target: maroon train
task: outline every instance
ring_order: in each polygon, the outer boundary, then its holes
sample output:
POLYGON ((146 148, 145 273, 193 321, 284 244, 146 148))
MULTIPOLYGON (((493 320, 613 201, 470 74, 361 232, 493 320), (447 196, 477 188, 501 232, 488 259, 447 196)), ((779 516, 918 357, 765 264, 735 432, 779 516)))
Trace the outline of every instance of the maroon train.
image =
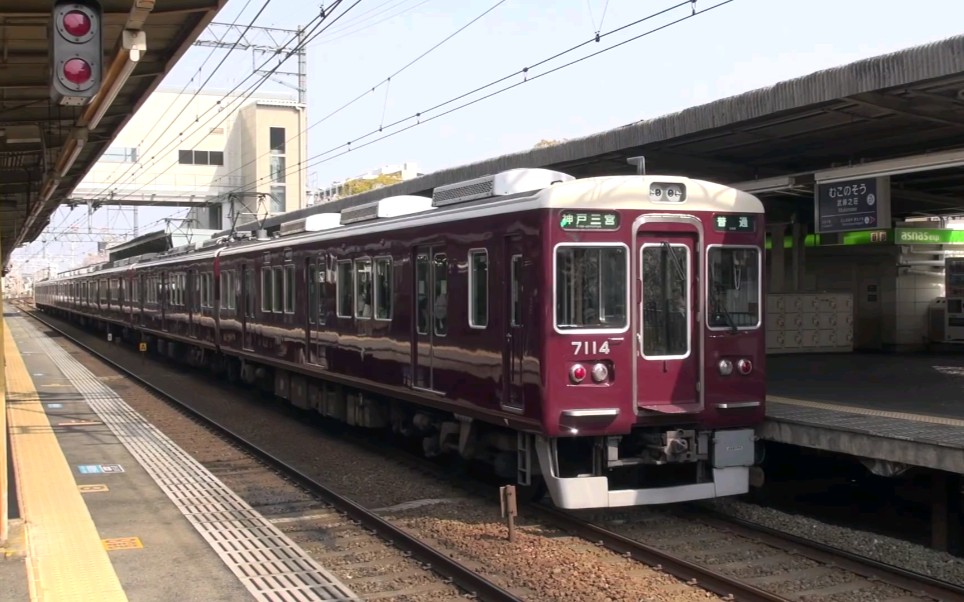
POLYGON ((558 507, 581 508, 656 504, 746 493, 755 456, 754 427, 764 419, 763 206, 754 196, 719 184, 671 176, 624 176, 581 179, 542 169, 519 169, 435 189, 432 197, 399 196, 336 213, 323 213, 283 224, 278 234, 219 240, 69 272, 35 286, 36 306, 150 345, 151 349, 268 389, 293 404, 352 424, 421 438, 427 454, 454 453, 493 465, 497 473, 522 485, 544 486, 558 507))

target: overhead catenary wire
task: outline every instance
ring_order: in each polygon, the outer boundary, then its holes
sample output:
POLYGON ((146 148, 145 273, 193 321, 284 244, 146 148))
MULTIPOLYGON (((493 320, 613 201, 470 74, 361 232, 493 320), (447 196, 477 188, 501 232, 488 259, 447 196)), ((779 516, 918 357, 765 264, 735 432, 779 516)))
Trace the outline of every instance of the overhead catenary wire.
MULTIPOLYGON (((334 18, 322 31, 314 32, 332 13, 343 0, 337 0, 328 10, 315 19, 319 21, 311 29, 300 43, 286 52, 283 58, 270 70, 262 73, 261 79, 253 84, 240 96, 234 96, 226 106, 221 105, 221 101, 229 97, 248 79, 255 74, 250 75, 224 95, 216 104, 210 107, 195 119, 196 127, 191 131, 179 133, 180 138, 193 136, 210 124, 217 114, 211 116, 201 123, 201 118, 211 110, 217 108, 224 111, 224 115, 214 127, 224 122, 231 114, 226 109, 237 103, 245 100, 278 69, 288 58, 301 49, 362 1, 358 0, 334 18)), ((125 197, 136 193, 145 188, 177 164, 176 160, 135 190, 125 193, 125 197)), ((114 187, 128 183, 128 181, 115 180, 98 194, 102 194, 114 187)), ((165 151, 173 144, 177 143, 178 139, 172 139, 160 151, 165 151)), ((272 60, 270 58, 257 69, 260 70, 272 60)), ((158 160, 154 160, 148 167, 155 165, 158 160)), ((144 206, 152 206, 154 203, 144 203, 144 206)), ((291 38, 285 46, 295 39, 291 38)), ((191 130, 191 125, 185 130, 191 130)))
MULTIPOLYGON (((203 88, 220 69, 230 54, 241 40, 241 35, 238 39, 228 50, 218 64, 211 72, 207 78, 189 98, 183 107, 171 121, 175 122, 190 105, 191 100, 197 97, 203 88)), ((183 94, 191 84, 196 76, 200 74, 207 63, 213 56, 217 48, 212 48, 196 72, 184 86, 179 94, 183 94)), ((243 31, 242 36, 250 29, 268 6, 272 0, 266 0, 260 9, 245 27, 243 31)), ((250 4, 251 0, 247 0, 245 4, 230 25, 232 27, 236 26, 239 19, 250 4)), ((166 106, 162 114, 157 119, 157 123, 164 123, 164 119, 175 103, 171 103, 166 106)), ((118 176, 113 181, 117 181, 126 176, 137 165, 133 162, 118 176)), ((146 156, 160 138, 156 138, 141 154, 146 156)), ((106 189, 97 194, 104 194, 106 189)), ((139 143, 144 144, 144 138, 139 143)), ((225 37, 229 29, 224 32, 225 37)), ((223 37, 218 40, 223 41, 223 37)))
MULTIPOLYGON (((385 108, 387 108, 388 91, 392 80, 420 61, 474 24, 504 3, 507 0, 500 0, 478 15, 404 65, 337 108, 286 140, 286 143, 290 143, 359 101, 374 92, 384 84, 386 91, 380 127, 384 126, 385 108)), ((227 178, 271 153, 267 151, 218 178, 227 178)), ((300 167, 296 163, 294 167, 300 167)))
MULTIPOLYGON (((523 69, 445 101, 396 121, 384 128, 374 129, 349 141, 312 156, 303 162, 305 169, 319 165, 335 159, 355 150, 366 147, 467 107, 600 55, 730 3, 735 0, 723 0, 702 10, 694 10, 689 14, 607 47, 535 75, 528 74, 533 67, 542 65, 585 45, 594 42, 595 38, 577 45, 523 69), (425 116, 430 112, 455 103, 473 94, 503 82, 520 74, 524 76, 523 80, 516 82, 432 116, 425 116), (383 133, 383 129, 397 126, 412 120, 416 122, 389 133, 383 133), (359 145, 358 143, 380 133, 384 134, 374 139, 359 145)), ((668 8, 600 35, 601 38, 648 20, 680 7, 692 4, 690 0, 686 0, 668 8)), ((257 187, 261 183, 254 183, 237 191, 244 192, 257 187)), ((290 169, 286 169, 283 174, 293 173, 290 169)), ((297 169, 303 169, 298 163, 297 169)))

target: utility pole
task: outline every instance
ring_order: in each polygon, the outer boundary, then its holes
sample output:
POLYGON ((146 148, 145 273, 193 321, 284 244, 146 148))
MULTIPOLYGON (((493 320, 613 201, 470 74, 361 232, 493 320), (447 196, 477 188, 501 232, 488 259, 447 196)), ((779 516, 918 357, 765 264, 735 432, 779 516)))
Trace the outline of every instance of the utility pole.
POLYGON ((230 49, 252 50, 252 57, 255 68, 254 74, 297 77, 297 85, 271 77, 274 81, 297 91, 299 104, 307 105, 307 52, 304 46, 305 28, 287 29, 253 26, 247 27, 247 33, 242 25, 212 22, 206 30, 211 35, 215 35, 216 39, 199 39, 193 43, 197 46, 230 49), (256 68, 256 57, 258 53, 277 54, 286 53, 291 50, 284 42, 291 34, 297 35, 297 48, 296 53, 298 61, 297 72, 270 71, 256 68), (268 42, 264 44, 255 43, 251 32, 262 34, 268 38, 268 42), (215 34, 222 31, 222 35, 215 34))

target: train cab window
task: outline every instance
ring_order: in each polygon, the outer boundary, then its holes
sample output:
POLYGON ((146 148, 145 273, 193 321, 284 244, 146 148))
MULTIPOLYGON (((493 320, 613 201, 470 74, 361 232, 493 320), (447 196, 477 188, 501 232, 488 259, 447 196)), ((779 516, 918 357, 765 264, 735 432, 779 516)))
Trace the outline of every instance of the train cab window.
POLYGON ((295 296, 296 292, 295 283, 295 267, 293 264, 289 264, 284 267, 284 313, 294 313, 295 309, 295 296))
POLYGON ((372 318, 372 287, 371 260, 366 258, 354 261, 355 274, 354 285, 355 289, 354 294, 355 307, 354 310, 356 318, 372 318))
POLYGON ((276 266, 273 271, 273 278, 274 280, 272 290, 273 297, 272 300, 272 308, 274 313, 281 313, 284 294, 283 270, 281 266, 276 266))
POLYGON ((441 253, 437 253, 434 257, 434 296, 433 300, 434 318, 434 332, 436 335, 443 336, 447 334, 447 309, 448 305, 447 288, 447 282, 448 262, 445 254, 441 253))
POLYGON ((354 303, 354 299, 352 263, 350 260, 342 260, 337 263, 336 293, 337 297, 336 314, 339 317, 351 318, 352 314, 352 310, 354 303))
POLYGON ((469 281, 468 285, 469 311, 469 327, 474 328, 486 328, 488 320, 488 254, 486 250, 474 250, 469 252, 469 281))
POLYGON ((753 247, 723 247, 715 246, 708 249, 708 327, 712 329, 726 330, 751 329, 761 326, 760 297, 761 293, 760 278, 760 250, 753 247))
POLYGON ((271 312, 272 306, 272 288, 273 282, 272 275, 272 271, 270 267, 263 267, 261 270, 261 308, 262 312, 271 312))
POLYGON ((391 258, 376 258, 374 264, 374 286, 375 318, 378 320, 391 320, 392 316, 393 296, 393 267, 391 258))
POLYGON ((647 358, 686 357, 690 349, 690 299, 691 265, 690 249, 686 245, 665 243, 645 244, 641 250, 642 282, 642 355, 647 358))
POLYGON ((572 331, 586 329, 625 329, 628 325, 627 301, 628 293, 627 274, 628 254, 626 246, 582 246, 569 245, 558 247, 556 251, 555 280, 555 317, 557 330, 572 331))

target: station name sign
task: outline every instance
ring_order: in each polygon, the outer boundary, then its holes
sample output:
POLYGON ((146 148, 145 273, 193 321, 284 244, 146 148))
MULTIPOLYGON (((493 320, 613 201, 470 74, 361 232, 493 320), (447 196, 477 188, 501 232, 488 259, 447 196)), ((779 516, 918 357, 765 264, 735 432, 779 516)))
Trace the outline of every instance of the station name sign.
POLYGON ((620 224, 619 213, 614 211, 563 211, 560 216, 560 227, 565 230, 617 230, 620 224))
POLYGON ((838 233, 871 229, 889 226, 891 221, 890 198, 890 178, 885 176, 815 184, 815 228, 817 233, 838 233))

